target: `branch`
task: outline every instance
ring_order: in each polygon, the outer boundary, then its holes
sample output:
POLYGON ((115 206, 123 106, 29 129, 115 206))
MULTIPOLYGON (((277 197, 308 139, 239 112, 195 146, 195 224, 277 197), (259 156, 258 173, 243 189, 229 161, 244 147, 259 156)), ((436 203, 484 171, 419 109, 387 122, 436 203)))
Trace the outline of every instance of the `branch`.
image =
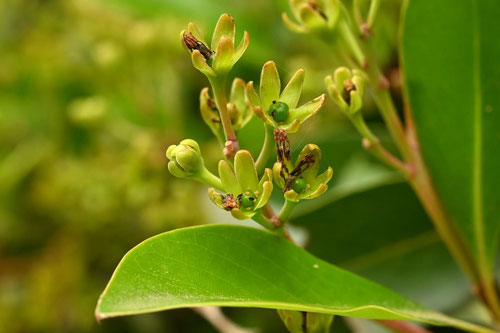
POLYGON ((403 321, 383 320, 378 320, 378 323, 394 332, 395 333, 432 333, 432 332, 415 324, 408 322, 403 321))
POLYGON ((192 309, 209 322, 218 332, 223 333, 256 333, 259 331, 255 329, 244 328, 239 326, 228 318, 224 314, 219 307, 196 307, 192 309))

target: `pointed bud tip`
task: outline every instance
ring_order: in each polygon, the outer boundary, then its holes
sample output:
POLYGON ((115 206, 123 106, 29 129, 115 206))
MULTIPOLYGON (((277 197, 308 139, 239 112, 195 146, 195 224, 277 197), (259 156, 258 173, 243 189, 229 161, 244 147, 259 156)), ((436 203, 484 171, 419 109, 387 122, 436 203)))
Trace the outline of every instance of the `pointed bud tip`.
POLYGON ((266 62, 263 67, 262 71, 265 71, 263 70, 270 68, 268 67, 272 67, 276 68, 276 63, 274 61, 270 60, 266 62))

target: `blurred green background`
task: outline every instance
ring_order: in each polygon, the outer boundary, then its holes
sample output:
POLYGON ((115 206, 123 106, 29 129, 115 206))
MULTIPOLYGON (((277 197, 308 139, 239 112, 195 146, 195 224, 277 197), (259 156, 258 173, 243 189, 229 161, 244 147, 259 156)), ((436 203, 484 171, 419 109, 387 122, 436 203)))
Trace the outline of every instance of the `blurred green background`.
MULTIPOLYGON (((211 171, 222 156, 216 141, 198 114, 198 94, 208 81, 193 67, 179 40, 179 33, 192 20, 209 36, 220 14, 227 12, 235 17, 239 38, 246 29, 251 35, 250 48, 231 73, 248 81, 258 81, 261 66, 268 60, 276 61, 281 74, 286 81, 298 67, 307 70, 303 101, 324 93, 323 77, 338 66, 329 47, 307 36, 298 36, 286 30, 281 22, 281 12, 289 10, 287 1, 242 0, 4 0, 0 2, 0 332, 215 332, 208 322, 189 309, 96 322, 92 313, 99 295, 120 259, 132 247, 150 236, 180 227, 215 222, 235 222, 208 202, 205 186, 172 177, 166 170, 165 150, 168 146, 188 137, 199 141, 211 171)), ((293 233, 316 255, 387 285, 435 309, 446 311, 463 311, 470 296, 464 279, 440 243, 414 195, 399 177, 372 159, 360 148, 360 139, 330 101, 315 119, 308 122, 292 140, 294 151, 311 142, 318 143, 324 152, 324 168, 328 163, 336 170, 330 191, 317 201, 302 205, 295 215, 293 233)), ((383 13, 375 28, 379 57, 392 81, 395 97, 399 96, 397 75, 396 30, 400 1, 384 1, 383 13)), ((228 316, 243 326, 260 328, 260 332, 285 332, 284 327, 273 310, 224 309, 228 316)), ((261 122, 255 118, 239 135, 243 147, 255 153, 259 150, 263 134, 261 122)), ((336 320, 335 331, 367 331, 366 322, 336 320)), ((385 138, 381 122, 367 100, 367 120, 385 138)), ((375 332, 380 328, 370 326, 368 331, 375 332)))

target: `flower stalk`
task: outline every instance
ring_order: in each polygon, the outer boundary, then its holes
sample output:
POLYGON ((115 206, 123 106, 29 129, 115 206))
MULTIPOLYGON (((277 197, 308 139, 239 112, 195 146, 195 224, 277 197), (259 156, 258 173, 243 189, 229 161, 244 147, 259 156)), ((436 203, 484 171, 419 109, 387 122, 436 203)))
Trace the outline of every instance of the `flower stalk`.
POLYGON ((265 135, 263 145, 260 153, 256 161, 256 167, 258 174, 261 174, 274 150, 273 129, 272 127, 266 124, 264 124, 265 131, 265 135))
POLYGON ((216 105, 219 111, 221 121, 225 137, 224 154, 227 159, 233 158, 236 153, 239 149, 239 145, 231 120, 230 115, 228 111, 227 104, 227 99, 225 91, 225 77, 221 78, 209 78, 212 88, 216 105))
POLYGON ((290 215, 294 209, 298 204, 298 202, 291 201, 289 200, 285 200, 285 202, 282 208, 277 217, 280 221, 288 221, 290 215))
POLYGON ((365 67, 366 63, 365 56, 356 37, 351 28, 351 27, 347 21, 342 21, 339 25, 339 33, 343 40, 350 50, 352 55, 355 59, 356 63, 359 67, 365 67))
POLYGON ((210 46, 204 39, 195 24, 189 22, 187 30, 181 32, 181 43, 191 55, 193 66, 205 75, 211 84, 217 108, 219 112, 225 138, 224 150, 224 154, 227 159, 232 159, 239 149, 238 142, 227 106, 227 99, 225 91, 225 85, 228 73, 245 52, 249 44, 249 36, 247 32, 244 32, 244 37, 237 47, 235 45, 235 25, 234 18, 227 14, 223 14, 219 19, 214 30, 210 46))
POLYGON ((354 15, 358 24, 359 32, 363 38, 370 37, 372 34, 372 28, 379 10, 381 2, 381 0, 370 0, 370 6, 368 12, 367 18, 365 21, 361 12, 361 5, 359 0, 353 0, 353 7, 354 15))

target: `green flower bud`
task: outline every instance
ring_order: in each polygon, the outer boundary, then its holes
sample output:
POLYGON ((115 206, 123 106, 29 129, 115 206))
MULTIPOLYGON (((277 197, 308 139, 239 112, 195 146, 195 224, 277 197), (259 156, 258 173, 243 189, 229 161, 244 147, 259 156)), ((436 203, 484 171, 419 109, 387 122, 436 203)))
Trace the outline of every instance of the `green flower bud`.
POLYGON ((298 177, 292 180, 292 188, 295 192, 300 193, 304 192, 307 188, 307 183, 302 177, 298 177))
POLYGON ((219 161, 219 175, 222 182, 222 193, 215 192, 215 189, 209 189, 209 197, 216 205, 225 210, 230 211, 233 216, 237 219, 243 220, 252 218, 268 201, 271 195, 273 187, 272 180, 272 171, 267 168, 259 181, 253 159, 250 153, 244 150, 240 150, 235 156, 234 161, 234 168, 230 166, 228 162, 224 161, 219 161))
POLYGON ((334 76, 327 76, 325 79, 325 84, 331 98, 341 110, 349 115, 352 115, 359 111, 362 107, 362 101, 364 93, 364 87, 365 83, 362 72, 356 69, 351 71, 345 67, 340 67, 335 71, 334 76))
POLYGON ((290 0, 290 6, 293 14, 298 23, 293 22, 285 13, 282 14, 282 18, 285 25, 291 30, 300 33, 307 33, 314 32, 323 33, 327 31, 333 31, 337 27, 340 16, 345 14, 345 9, 339 0, 290 0))
POLYGON ((255 204, 257 198, 255 194, 249 191, 245 191, 247 192, 242 193, 240 199, 240 206, 244 209, 248 210, 252 208, 255 204))
POLYGON ((194 175, 200 172, 204 166, 203 158, 201 156, 199 147, 196 141, 189 139, 181 141, 180 145, 172 145, 167 149, 166 156, 170 161, 168 165, 169 170, 175 175, 181 173, 185 174, 184 178, 192 177, 194 175))
MULTIPOLYGON (((246 93, 246 82, 239 78, 234 78, 232 85, 229 100, 227 107, 234 130, 237 131, 243 128, 253 117, 253 110, 246 93)), ((215 136, 219 138, 222 142, 224 136, 219 111, 214 100, 210 95, 210 88, 203 88, 200 94, 200 109, 202 117, 205 122, 210 128, 215 136)))
POLYGON ((268 125, 274 128, 279 128, 291 133, 297 132, 301 124, 323 107, 327 95, 322 95, 298 107, 297 106, 301 94, 304 78, 304 70, 300 69, 294 74, 285 88, 281 92, 281 81, 275 63, 269 60, 263 67, 260 80, 260 95, 256 92, 252 82, 247 83, 247 95, 254 108, 255 114, 260 118, 268 125), (279 106, 274 104, 280 104, 282 108, 279 112, 275 112, 279 106), (284 111, 284 104, 288 108, 287 112, 284 111), (286 113, 288 114, 285 118, 286 113))
POLYGON ((190 139, 182 140, 179 145, 173 145, 169 146, 166 152, 166 156, 170 160, 168 164, 168 169, 173 176, 180 178, 186 178, 193 179, 214 187, 218 189, 222 189, 222 184, 219 178, 218 178, 208 171, 205 166, 198 143, 195 141, 190 139))
POLYGON ((273 118, 276 122, 280 123, 285 121, 288 119, 289 113, 289 108, 287 104, 283 102, 279 102, 273 101, 273 103, 269 108, 269 113, 273 118))
POLYGON ((194 23, 189 23, 187 30, 181 32, 181 41, 183 46, 191 53, 193 65, 210 79, 220 76, 225 76, 245 52, 249 44, 249 35, 245 30, 242 42, 235 48, 235 25, 234 18, 227 14, 223 14, 219 19, 214 31, 211 44, 209 44, 203 39, 202 35, 194 23))

